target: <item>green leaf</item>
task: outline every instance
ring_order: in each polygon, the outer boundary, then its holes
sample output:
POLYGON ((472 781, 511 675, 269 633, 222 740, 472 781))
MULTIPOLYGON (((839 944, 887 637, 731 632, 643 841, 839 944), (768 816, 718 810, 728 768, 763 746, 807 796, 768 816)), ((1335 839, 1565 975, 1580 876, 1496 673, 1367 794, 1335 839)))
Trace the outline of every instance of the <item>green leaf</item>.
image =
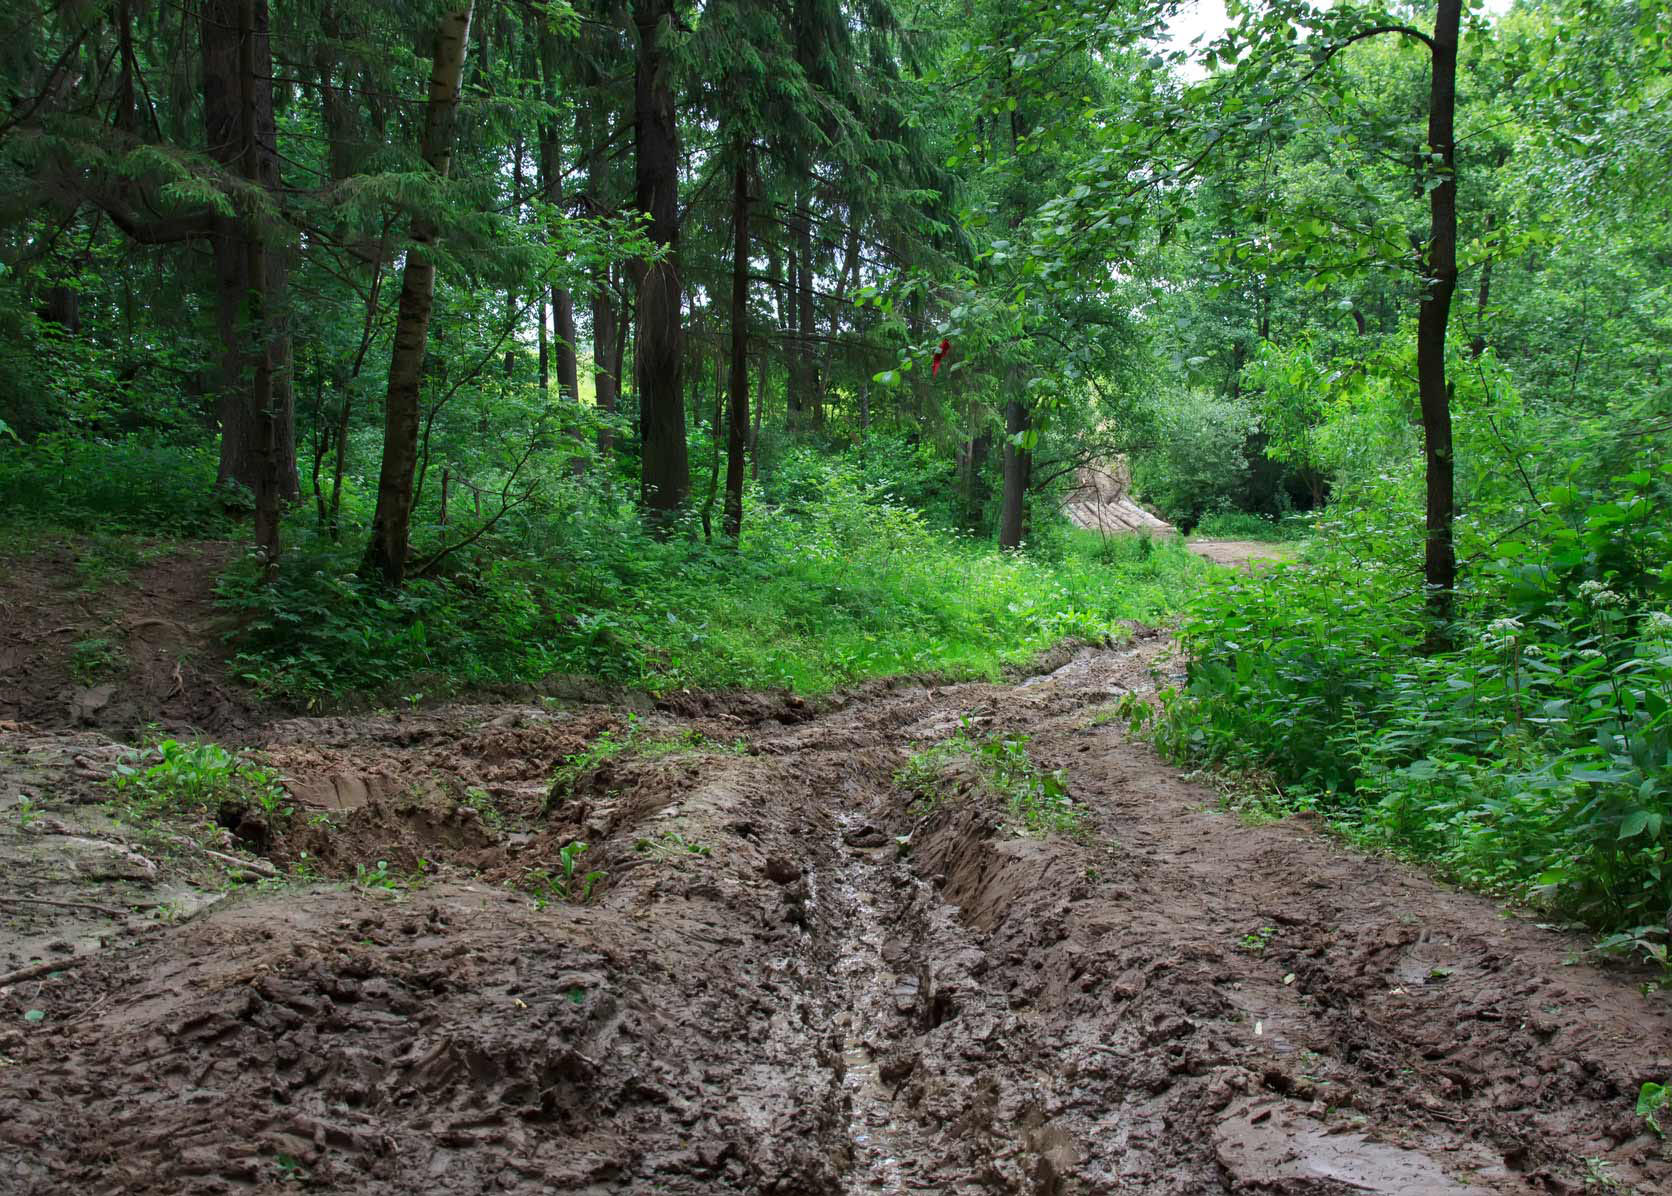
POLYGON ((1651 815, 1650 811, 1640 809, 1632 812, 1623 820, 1618 835, 1619 840, 1629 839, 1643 832, 1648 826, 1651 815))

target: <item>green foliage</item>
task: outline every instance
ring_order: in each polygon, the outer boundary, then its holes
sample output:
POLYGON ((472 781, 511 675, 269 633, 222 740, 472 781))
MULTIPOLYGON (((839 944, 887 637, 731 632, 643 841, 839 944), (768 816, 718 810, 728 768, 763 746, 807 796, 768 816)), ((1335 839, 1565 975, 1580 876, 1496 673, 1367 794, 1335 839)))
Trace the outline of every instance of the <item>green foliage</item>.
POLYGON ((540 682, 557 675, 587 675, 659 694, 682 688, 786 687, 815 694, 864 677, 935 671, 958 677, 990 677, 1067 637, 1097 640, 1124 633, 1123 620, 1158 621, 1209 567, 1177 544, 1102 543, 1091 533, 1066 534, 1033 556, 998 553, 971 538, 937 530, 841 457, 822 463, 820 499, 773 505, 752 494, 740 549, 709 547, 693 537, 651 537, 632 509, 596 495, 572 493, 549 513, 459 559, 457 570, 390 592, 355 575, 356 550, 298 528, 290 565, 273 585, 262 584, 255 561, 241 562, 220 584, 220 602, 241 617, 232 666, 260 694, 313 707, 357 694, 445 693, 465 686, 540 682))
POLYGON ((1256 425, 1251 413, 1234 401, 1191 390, 1177 396, 1161 416, 1158 445, 1133 460, 1133 492, 1186 532, 1213 511, 1222 509, 1242 490, 1250 469, 1245 447, 1256 425))
POLYGON ((1239 943, 1240 947, 1248 953, 1258 955, 1263 954, 1276 933, 1275 927, 1265 926, 1241 936, 1239 943))
POLYGON ((1276 520, 1243 511, 1215 511, 1205 515, 1198 521, 1193 530, 1195 537, 1210 539, 1243 540, 1261 542, 1290 542, 1303 541, 1312 535, 1312 520, 1304 515, 1292 515, 1276 520))
POLYGON ((392 892, 399 891, 403 886, 398 874, 391 871, 387 860, 377 860, 371 868, 363 863, 356 863, 355 883, 362 888, 392 892))
POLYGON ((55 436, 43 438, 27 446, 0 444, 0 506, 9 524, 57 526, 108 532, 137 532, 180 537, 228 536, 233 528, 214 492, 216 460, 208 444, 182 445, 139 436, 110 441, 55 436))
POLYGON ((91 637, 77 641, 72 647, 70 664, 71 674, 80 685, 90 685, 103 676, 120 671, 126 664, 126 655, 120 646, 103 637, 91 637))
POLYGON ((1166 696, 1159 742, 1176 757, 1272 776, 1288 808, 1318 808, 1362 839, 1433 861, 1464 883, 1538 900, 1601 929, 1621 929, 1648 953, 1663 957, 1672 889, 1672 571, 1666 567, 1666 521, 1649 516, 1667 501, 1672 465, 1617 476, 1605 496, 1599 488, 1558 490, 1537 525, 1488 546, 1451 651, 1427 652, 1421 592, 1400 562, 1412 559, 1395 511, 1350 514, 1310 547, 1300 564, 1221 579, 1192 604, 1181 635, 1190 660, 1187 682, 1166 696))
POLYGON ((960 733, 911 756, 895 777, 896 784, 918 795, 919 808, 928 809, 956 794, 953 765, 967 760, 982 787, 1001 800, 1018 822, 1021 833, 1042 836, 1053 833, 1079 835, 1085 830, 1086 811, 1075 803, 1068 790, 1063 770, 1044 771, 1035 763, 1027 749, 1031 736, 1020 733, 976 734, 970 720, 965 718, 960 733))
POLYGON ((689 840, 679 833, 671 830, 654 837, 642 837, 634 841, 634 851, 658 859, 685 859, 690 857, 707 858, 713 854, 709 846, 689 840))
POLYGON ((1661 1110, 1667 1107, 1669 1099, 1672 1095, 1672 1085, 1646 1081, 1641 1086, 1636 1103, 1635 1112, 1658 1137, 1664 1138, 1665 1134, 1657 1116, 1661 1110))
POLYGON ((605 880, 607 874, 601 870, 582 870, 581 858, 589 849, 587 843, 577 840, 566 844, 560 849, 556 868, 530 868, 525 870, 517 886, 534 897, 537 908, 543 909, 549 901, 584 903, 590 901, 598 884, 605 880))
POLYGON ((549 811, 570 795, 576 782, 606 760, 631 749, 639 735, 639 724, 636 716, 629 714, 626 728, 619 733, 612 729, 603 731, 580 752, 568 755, 561 761, 549 784, 545 807, 549 811))
POLYGON ((287 816, 291 810, 284 805, 286 794, 276 774, 210 741, 184 742, 166 738, 147 748, 130 750, 116 766, 108 783, 119 801, 137 816, 171 813, 207 813, 213 816, 226 807, 253 807, 270 816, 287 816))

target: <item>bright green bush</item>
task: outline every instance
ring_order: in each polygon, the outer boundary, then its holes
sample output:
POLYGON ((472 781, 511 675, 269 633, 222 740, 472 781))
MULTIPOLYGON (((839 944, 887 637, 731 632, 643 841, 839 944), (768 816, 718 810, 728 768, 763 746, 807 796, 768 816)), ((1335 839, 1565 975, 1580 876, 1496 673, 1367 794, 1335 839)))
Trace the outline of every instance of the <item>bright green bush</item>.
POLYGON ((1190 663, 1185 685, 1167 696, 1160 741, 1176 756, 1266 774, 1282 786, 1284 804, 1319 808, 1356 835, 1431 860, 1468 884, 1538 898, 1597 927, 1628 930, 1644 941, 1663 939, 1672 890, 1672 563, 1665 510, 1672 499, 1672 464, 1614 478, 1604 491, 1566 487, 1549 503, 1541 526, 1479 548, 1489 561, 1474 571, 1451 651, 1425 655, 1421 582, 1406 563, 1419 559, 1409 503, 1340 522, 1295 565, 1223 578, 1192 602, 1182 632, 1190 663))
POLYGON ((1201 538, 1281 542, 1304 540, 1312 534, 1312 521, 1307 515, 1291 515, 1277 520, 1242 511, 1218 511, 1205 514, 1193 529, 1193 534, 1201 538))
POLYGON ((661 540, 647 534, 634 508, 604 491, 565 484, 541 516, 454 556, 442 576, 415 579, 397 594, 354 576, 358 545, 337 545, 300 525, 287 531, 288 555, 277 583, 261 586, 250 562, 235 568, 221 584, 221 602, 241 615, 233 667, 260 692, 316 706, 354 694, 442 693, 470 685, 540 682, 554 675, 585 675, 661 694, 678 688, 783 687, 814 694, 861 678, 919 672, 986 678, 1068 637, 1095 639, 1122 632, 1122 620, 1160 621, 1210 567, 1176 543, 1109 541, 1079 531, 1052 538, 1049 553, 999 553, 984 541, 943 530, 866 478, 858 461, 843 457, 802 464, 796 502, 776 505, 751 492, 740 547, 709 546, 688 526, 661 540))

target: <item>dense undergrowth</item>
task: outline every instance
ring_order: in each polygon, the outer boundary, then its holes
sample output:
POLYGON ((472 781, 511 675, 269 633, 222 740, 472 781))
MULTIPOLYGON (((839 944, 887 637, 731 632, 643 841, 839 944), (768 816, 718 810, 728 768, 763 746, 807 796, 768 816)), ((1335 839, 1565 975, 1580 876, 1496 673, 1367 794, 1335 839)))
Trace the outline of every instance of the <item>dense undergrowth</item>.
POLYGON ((986 677, 1067 637, 1098 639, 1119 632, 1122 619, 1158 621, 1174 609, 1204 568, 1180 545, 1132 541, 1105 544, 1084 533, 1069 533, 1028 555, 996 553, 989 545, 929 526, 919 514, 852 478, 836 474, 819 505, 796 514, 754 496, 739 548, 710 545, 684 528, 662 539, 648 534, 629 503, 575 494, 571 506, 508 542, 463 556, 449 574, 415 580, 397 595, 354 575, 356 550, 310 533, 297 542, 280 582, 264 588, 248 562, 223 580, 220 600, 245 617, 233 665, 242 679, 266 696, 313 705, 352 695, 418 689, 432 695, 466 686, 540 682, 555 675, 580 675, 661 693, 682 688, 785 687, 812 694, 861 678, 919 672, 986 677))
MULTIPOLYGON (((268 585, 252 558, 237 561, 218 585, 219 602, 238 619, 231 643, 233 673, 263 698, 313 708, 363 698, 438 697, 472 687, 543 684, 557 677, 586 677, 661 694, 683 688, 785 687, 812 694, 863 678, 915 673, 989 678, 1064 639, 1119 636, 1124 620, 1159 621, 1171 614, 1209 568, 1177 543, 1139 539, 1107 540, 1057 524, 1043 527, 1023 553, 1000 553, 985 539, 952 529, 950 470, 900 439, 882 439, 838 453, 788 445, 762 484, 750 489, 741 545, 706 542, 697 509, 666 535, 651 535, 623 480, 599 472, 578 479, 554 468, 537 497, 396 593, 358 573, 362 536, 346 530, 339 541, 322 532, 305 503, 286 520, 284 567, 268 585)), ((208 495, 214 461, 163 444, 65 445, 0 454, 0 490, 11 522, 74 529, 87 525, 148 535, 180 534, 182 494, 208 495)), ((457 514, 444 542, 432 491, 416 551, 426 554, 482 529, 485 518, 457 514)), ((225 532, 232 526, 208 500, 184 522, 189 532, 225 532)), ((366 496, 351 484, 343 502, 343 528, 360 528, 370 512, 366 496)))
POLYGON ((1192 601, 1181 632, 1189 663, 1186 683, 1165 697, 1159 740, 1175 757, 1258 775, 1274 783, 1280 808, 1315 808, 1357 837, 1437 864, 1464 884, 1534 899, 1664 960, 1672 877, 1672 538, 1672 465, 1656 463, 1592 484, 1571 481, 1548 491, 1514 534, 1489 534, 1484 523, 1463 524, 1465 557, 1473 560, 1449 651, 1427 652, 1421 580, 1411 569, 1421 550, 1396 494, 1335 517, 1298 563, 1212 582, 1192 601))

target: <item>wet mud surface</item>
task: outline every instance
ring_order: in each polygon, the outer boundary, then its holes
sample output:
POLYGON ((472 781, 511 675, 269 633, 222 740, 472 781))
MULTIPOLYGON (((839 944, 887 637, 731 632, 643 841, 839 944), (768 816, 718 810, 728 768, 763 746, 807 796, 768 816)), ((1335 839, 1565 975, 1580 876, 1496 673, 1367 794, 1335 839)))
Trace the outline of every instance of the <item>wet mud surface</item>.
MULTIPOLYGON (((135 916, 48 953, 59 911, 4 905, 0 950, 0 978, 0 1194, 301 1192, 386 1193, 1503 1193, 1672 1190, 1672 1162, 1632 1109, 1639 1084, 1672 1078, 1672 1019, 1662 993, 1644 997, 1637 974, 1571 962, 1585 945, 1389 861, 1359 856, 1303 820, 1250 828, 1124 733, 1111 704, 1146 688, 1161 636, 1124 649, 1088 649, 1017 685, 878 686, 821 713, 783 698, 694 699, 660 711, 547 705, 458 706, 361 718, 287 720, 249 737, 287 778, 293 813, 237 825, 215 851, 271 868, 169 921, 135 916), (966 731, 1019 731, 1089 813, 1081 836, 1022 836, 997 797, 980 789, 926 804, 893 780, 911 752, 966 731)), ((56 731, 4 730, 39 788, 97 783, 97 736, 45 759, 56 731)), ((201 853, 185 852, 148 883, 205 886, 201 853)))

